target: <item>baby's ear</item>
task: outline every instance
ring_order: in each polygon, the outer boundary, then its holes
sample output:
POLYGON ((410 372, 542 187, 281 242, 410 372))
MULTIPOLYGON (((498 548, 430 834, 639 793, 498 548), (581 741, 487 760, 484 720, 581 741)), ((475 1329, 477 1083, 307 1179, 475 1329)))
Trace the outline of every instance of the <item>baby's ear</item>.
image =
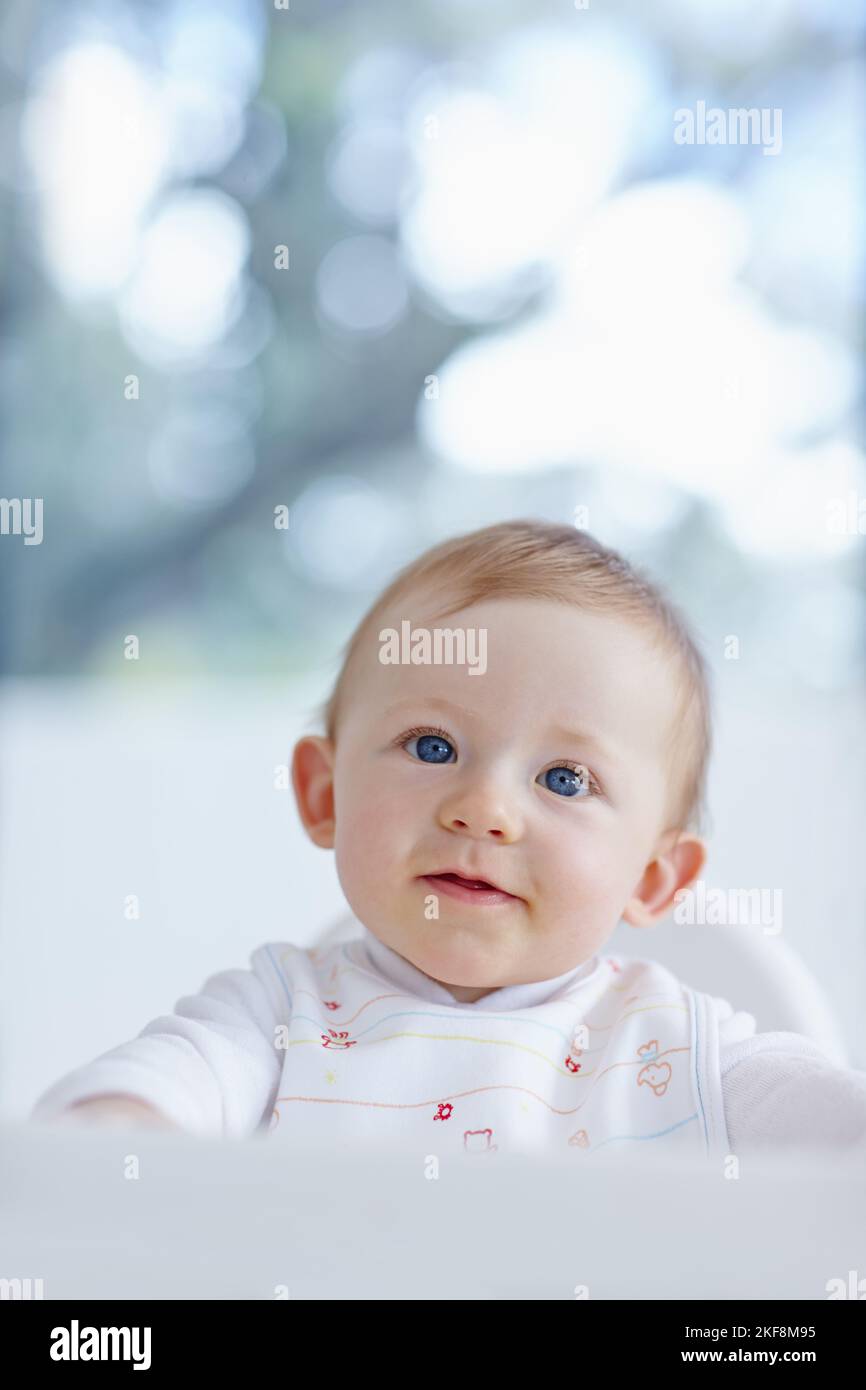
POLYGON ((698 836, 684 832, 670 832, 664 839, 652 861, 647 865, 642 878, 622 912, 622 917, 633 926, 653 925, 665 917, 673 906, 676 893, 685 888, 698 877, 706 861, 707 849, 705 842, 698 836))
POLYGON ((292 779, 299 815, 310 838, 318 847, 334 848, 335 831, 333 776, 334 766, 334 745, 330 739, 316 736, 304 736, 295 746, 292 761, 292 779))

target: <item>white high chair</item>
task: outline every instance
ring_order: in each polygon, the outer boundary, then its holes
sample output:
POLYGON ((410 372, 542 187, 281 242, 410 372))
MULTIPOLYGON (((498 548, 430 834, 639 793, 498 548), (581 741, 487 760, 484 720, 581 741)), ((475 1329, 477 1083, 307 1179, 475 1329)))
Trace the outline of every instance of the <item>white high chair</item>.
MULTIPOLYGON (((655 959, 692 987, 728 1001, 735 1011, 743 1010, 754 1015, 757 1032, 786 1031, 801 1034, 815 1041, 838 1067, 851 1066, 849 1052, 825 992, 802 958, 778 936, 759 934, 753 926, 683 926, 669 920, 651 929, 635 929, 621 921, 605 947, 607 953, 655 959)), ((359 936, 363 928, 349 911, 335 920, 313 943, 318 947, 359 936)))

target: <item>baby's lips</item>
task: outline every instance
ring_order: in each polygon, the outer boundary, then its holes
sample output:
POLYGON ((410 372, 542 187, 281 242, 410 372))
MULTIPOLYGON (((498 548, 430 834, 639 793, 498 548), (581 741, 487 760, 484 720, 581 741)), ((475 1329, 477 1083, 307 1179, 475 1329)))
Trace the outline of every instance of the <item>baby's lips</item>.
POLYGON ((483 890, 500 892, 512 897, 517 896, 496 882, 479 874, 475 875, 459 870, 450 869, 429 873, 423 876, 428 879, 443 878, 483 890))

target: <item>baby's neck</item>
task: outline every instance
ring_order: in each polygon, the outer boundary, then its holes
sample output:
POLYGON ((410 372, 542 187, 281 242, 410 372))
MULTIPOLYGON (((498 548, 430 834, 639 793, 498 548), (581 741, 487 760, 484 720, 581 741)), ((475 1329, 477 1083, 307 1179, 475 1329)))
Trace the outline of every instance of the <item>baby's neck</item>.
POLYGON ((445 984, 441 981, 442 986, 453 996, 456 1002, 465 1003, 474 1003, 479 999, 493 992, 493 988, 483 988, 445 984))

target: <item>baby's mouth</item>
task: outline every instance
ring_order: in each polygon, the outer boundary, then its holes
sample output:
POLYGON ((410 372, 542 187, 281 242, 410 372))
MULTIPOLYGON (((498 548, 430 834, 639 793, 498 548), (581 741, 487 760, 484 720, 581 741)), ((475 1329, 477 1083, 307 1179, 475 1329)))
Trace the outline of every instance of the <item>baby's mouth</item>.
POLYGON ((479 904, 492 904, 518 900, 513 895, 486 880, 470 878, 453 871, 424 875, 424 880, 433 886, 439 888, 448 895, 466 901, 475 901, 479 904))
POLYGON ((427 877, 446 879, 473 888, 500 891, 496 886, 484 880, 466 878, 456 873, 449 872, 441 874, 431 875, 427 877))

